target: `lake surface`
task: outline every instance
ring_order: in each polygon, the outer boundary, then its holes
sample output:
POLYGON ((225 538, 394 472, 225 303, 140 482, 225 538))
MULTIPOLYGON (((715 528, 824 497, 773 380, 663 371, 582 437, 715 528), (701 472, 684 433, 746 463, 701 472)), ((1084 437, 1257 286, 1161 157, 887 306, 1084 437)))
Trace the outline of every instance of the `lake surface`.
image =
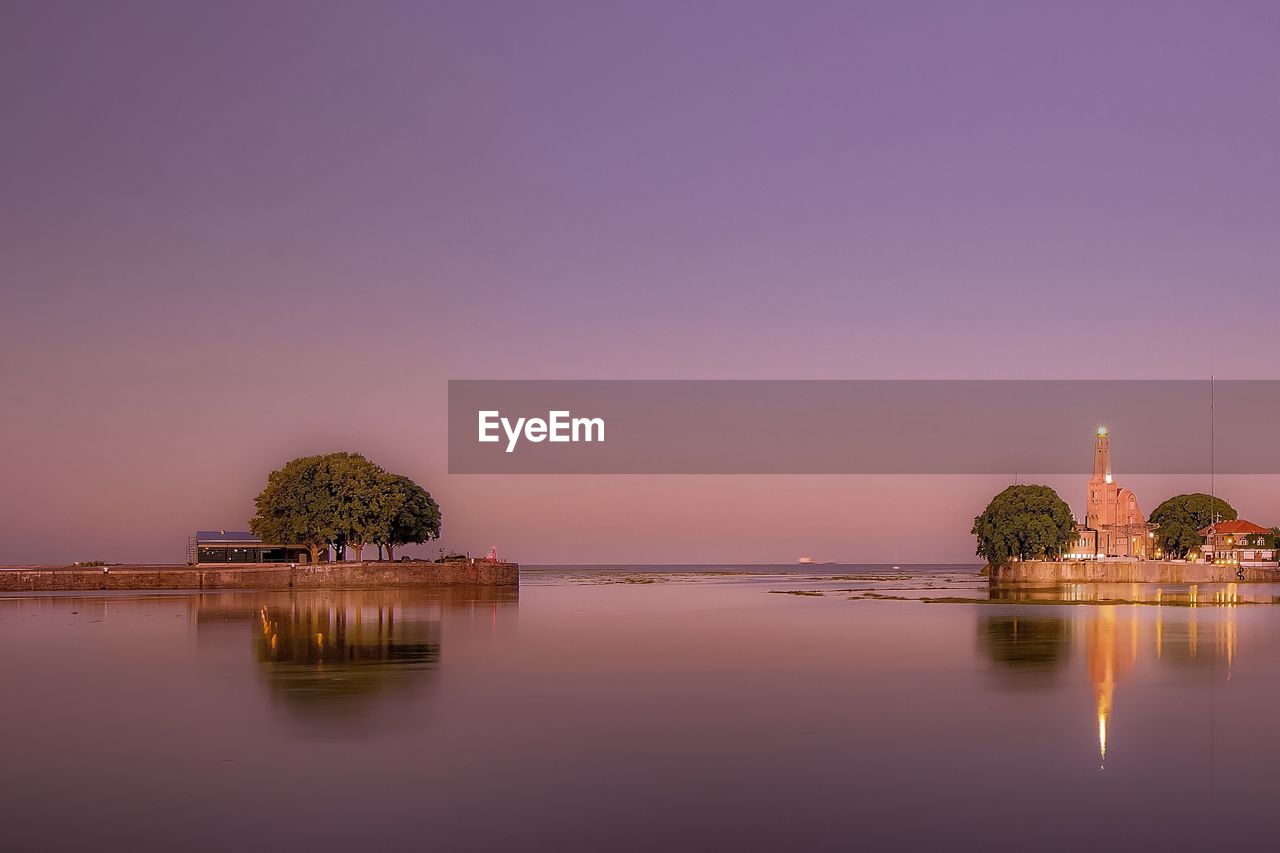
POLYGON ((215 849, 656 850, 1191 848, 1228 842, 1270 847, 1280 744, 1273 731, 1280 699, 1280 590, 1270 585, 1092 586, 992 592, 972 567, 768 567, 525 569, 521 588, 271 593, 50 595, 0 598, 0 834, 5 850, 215 849))

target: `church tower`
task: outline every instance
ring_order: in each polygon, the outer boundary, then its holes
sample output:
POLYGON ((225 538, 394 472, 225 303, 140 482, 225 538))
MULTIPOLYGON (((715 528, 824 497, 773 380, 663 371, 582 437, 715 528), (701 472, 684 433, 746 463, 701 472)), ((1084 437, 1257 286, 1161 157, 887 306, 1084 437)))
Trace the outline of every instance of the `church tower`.
POLYGON ((1093 472, 1088 484, 1085 527, 1097 531, 1097 555, 1105 557, 1145 557, 1149 549, 1150 526, 1146 522, 1132 491, 1115 484, 1111 464, 1110 436, 1106 427, 1098 427, 1095 436, 1093 472))
POLYGON ((1106 427, 1099 427, 1096 433, 1093 472, 1089 482, 1086 506, 1086 525, 1093 529, 1100 529, 1102 525, 1115 523, 1115 518, 1107 518, 1108 498, 1113 486, 1113 480, 1111 464, 1110 439, 1106 427))
POLYGON ((1106 427, 1099 427, 1095 436, 1095 455, 1093 477, 1104 480, 1107 484, 1112 482, 1111 460, 1109 437, 1106 427))

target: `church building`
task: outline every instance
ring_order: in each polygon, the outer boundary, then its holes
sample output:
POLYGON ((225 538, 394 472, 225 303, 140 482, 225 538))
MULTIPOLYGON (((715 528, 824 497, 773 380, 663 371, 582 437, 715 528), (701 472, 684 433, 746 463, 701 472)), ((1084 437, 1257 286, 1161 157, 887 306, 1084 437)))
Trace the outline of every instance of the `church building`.
POLYGON ((1079 538, 1068 557, 1078 559, 1124 558, 1145 559, 1149 557, 1152 545, 1152 527, 1146 522, 1133 492, 1115 483, 1111 465, 1110 437, 1106 427, 1099 427, 1095 435, 1093 470, 1087 489, 1085 521, 1078 525, 1079 538))

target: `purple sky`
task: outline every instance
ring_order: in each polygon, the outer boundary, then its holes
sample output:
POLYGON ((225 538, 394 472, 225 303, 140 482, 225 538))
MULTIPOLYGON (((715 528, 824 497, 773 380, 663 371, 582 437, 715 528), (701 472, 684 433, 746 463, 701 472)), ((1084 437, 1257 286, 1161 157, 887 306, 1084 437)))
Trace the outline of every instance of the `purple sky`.
MULTIPOLYGON (((0 232, 4 488, 0 490, 0 562, 180 558, 190 529, 243 526, 268 470, 299 453, 352 448, 418 479, 442 501, 448 548, 501 551, 522 561, 790 561, 801 555, 854 561, 970 560, 969 523, 1000 482, 974 478, 512 478, 447 476, 444 398, 447 378, 1188 378, 1275 378, 1280 299, 1280 6, 1264 2, 949 3, 78 3, 10 1, 0 12, 0 232)), ((1280 524, 1280 477, 1224 483, 1242 513, 1264 524, 1280 524)), ((1130 477, 1147 512, 1169 494, 1208 483, 1130 477)), ((1053 481, 1078 511, 1084 483, 1053 481)), ((1124 481, 1124 440, 1115 436, 1116 474, 1124 481)))

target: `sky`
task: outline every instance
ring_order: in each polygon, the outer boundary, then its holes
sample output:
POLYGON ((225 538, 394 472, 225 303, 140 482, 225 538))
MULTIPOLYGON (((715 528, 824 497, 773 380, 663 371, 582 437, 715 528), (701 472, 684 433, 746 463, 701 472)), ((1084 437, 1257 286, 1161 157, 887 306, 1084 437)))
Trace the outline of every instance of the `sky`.
MULTIPOLYGON (((976 477, 514 477, 447 474, 445 390, 448 379, 507 378, 1273 378, 1280 302, 1280 7, 1267 2, 776 2, 89 3, 8 1, 0 9, 0 312, 0 471, 0 564, 90 559, 180 562, 191 530, 244 527, 268 472, 297 454, 352 449, 422 482, 443 505, 447 549, 498 552, 523 562, 789 562, 799 557, 866 562, 972 561, 971 520, 1005 480, 976 477)), ((1280 525, 1280 477, 1240 477, 1219 484, 1245 517, 1280 525)), ((1169 494, 1208 487, 1194 478, 1124 478, 1124 436, 1114 435, 1115 470, 1149 510, 1169 494)), ((1084 482, 1051 481, 1079 512, 1084 482)), ((1092 447, 1081 437, 1082 473, 1092 447)))

